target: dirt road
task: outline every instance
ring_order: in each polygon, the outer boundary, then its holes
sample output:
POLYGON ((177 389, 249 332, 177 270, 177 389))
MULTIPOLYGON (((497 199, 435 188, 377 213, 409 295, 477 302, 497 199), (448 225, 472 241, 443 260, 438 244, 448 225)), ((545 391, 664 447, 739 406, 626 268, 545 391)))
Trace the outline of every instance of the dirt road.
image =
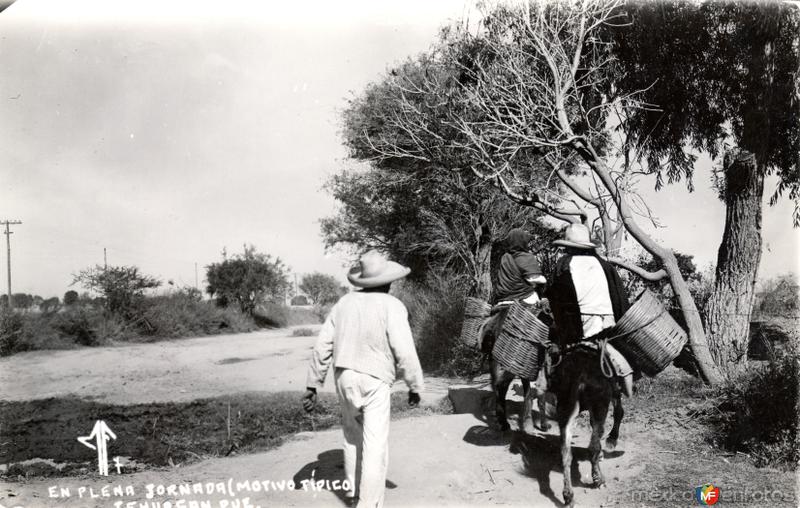
MULTIPOLYGON (((134 404, 152 402, 190 402, 196 399, 245 392, 299 391, 303 389, 306 363, 315 337, 291 337, 291 331, 280 330, 238 335, 207 337, 156 343, 60 351, 39 351, 0 359, 0 400, 20 401, 73 395, 112 404, 134 404)), ((109 462, 109 477, 92 474, 62 478, 35 477, 0 483, 0 507, 221 508, 267 506, 342 506, 341 430, 299 433, 277 448, 264 452, 196 461, 192 464, 134 472, 109 462), (312 489, 311 481, 322 482, 312 489)), ((453 387, 449 395, 460 414, 406 418, 392 422, 386 506, 561 506, 562 476, 557 431, 527 435, 517 431, 498 433, 486 423, 491 396, 484 383, 453 387)), ((702 441, 700 423, 685 418, 687 400, 667 382, 661 392, 652 387, 627 402, 628 410, 618 450, 606 452, 602 465, 609 486, 603 489, 589 488, 588 431, 585 420, 577 429, 573 445, 575 464, 571 473, 578 506, 688 506, 696 504, 692 496, 697 485, 711 481, 729 495, 783 494, 782 503, 772 498, 771 506, 797 506, 792 473, 752 467, 745 456, 721 455, 702 441)), ((422 400, 432 402, 447 395, 449 380, 430 379, 422 400)), ((683 375, 675 369, 660 375, 681 380, 683 375)), ((741 501, 737 506, 763 506, 763 502, 741 501)), ((0 446, 9 446, 1 432, 0 446)))
MULTIPOLYGON (((74 395, 102 402, 121 404, 156 402, 182 402, 240 392, 267 392, 304 390, 308 358, 316 337, 291 337, 291 328, 242 334, 223 335, 141 344, 126 344, 110 347, 85 348, 62 351, 34 351, 0 359, 0 399, 15 401, 74 395)), ((446 396, 448 381, 430 377, 423 399, 429 401, 446 396)), ((328 376, 324 390, 333 391, 332 376, 328 376)), ((395 389, 405 389, 405 384, 397 383, 395 389)))
MULTIPOLYGON (((184 401, 238 392, 300 390, 305 386, 305 367, 315 337, 291 337, 290 329, 247 334, 196 338, 165 342, 63 351, 31 352, 0 360, 0 400, 22 400, 73 395, 114 404, 184 401)), ((556 434, 528 436, 515 432, 503 434, 490 430, 483 415, 489 392, 485 384, 462 387, 454 396, 461 410, 475 413, 402 419, 393 423, 387 506, 482 506, 491 504, 538 506, 559 505, 561 478, 556 434)), ((334 480, 342 480, 340 430, 299 434, 279 448, 262 453, 210 460, 170 469, 118 474, 112 462, 108 478, 97 475, 52 479, 40 478, 0 484, 0 505, 29 507, 48 506, 116 506, 172 508, 208 501, 215 507, 233 506, 247 498, 250 506, 342 506, 334 480), (303 488, 303 480, 312 480, 329 480, 321 489, 303 488), (149 485, 164 486, 165 493, 147 499, 149 485), (166 489, 173 484, 190 488, 190 494, 168 493, 166 489), (280 481, 295 481, 297 489, 280 488, 280 481), (237 484, 246 484, 250 491, 237 489, 237 484), (114 486, 120 486, 121 495, 115 495, 114 486)), ((605 465, 613 479, 632 467, 631 456, 618 452, 605 465)), ((429 378, 424 400, 433 402, 447 395, 448 380, 429 378)), ((604 501, 609 491, 578 488, 579 498, 593 507, 604 501)), ((589 466, 579 449, 576 453, 586 480, 589 466)), ((583 429, 576 437, 576 445, 585 447, 588 437, 583 429)))
MULTIPOLYGON (((192 506, 191 502, 208 501, 214 507, 248 506, 322 506, 343 507, 343 493, 336 482, 343 479, 340 430, 300 434, 279 448, 268 452, 223 459, 213 459, 190 466, 118 476, 113 469, 107 478, 93 477, 43 480, 0 485, 0 504, 15 503, 23 507, 90 507, 171 508, 192 506), (114 494, 114 486, 131 487, 131 491, 114 494), (324 482, 315 490, 309 482, 324 482), (167 493, 171 484, 176 486, 172 494, 167 493), (148 492, 157 493, 151 500, 147 498, 148 492), (15 497, 1 499, 10 493, 15 497)), ((490 430, 483 421, 469 414, 404 419, 392 423, 386 506, 488 506, 492 505, 542 507, 560 506, 562 476, 557 441, 555 434, 526 436, 516 432, 502 434, 490 430)), ((576 440, 575 453, 580 472, 573 472, 579 506, 606 506, 620 500, 615 490, 585 488, 590 476, 585 430, 576 440)), ((611 484, 626 480, 635 475, 641 463, 633 459, 635 454, 615 451, 603 463, 611 484)))

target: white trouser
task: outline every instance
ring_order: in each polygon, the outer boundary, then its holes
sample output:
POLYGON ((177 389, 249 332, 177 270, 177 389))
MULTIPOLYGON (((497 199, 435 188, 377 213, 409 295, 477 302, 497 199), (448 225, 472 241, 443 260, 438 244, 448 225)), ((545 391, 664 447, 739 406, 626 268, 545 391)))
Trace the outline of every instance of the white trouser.
POLYGON ((383 506, 388 458, 388 442, 390 419, 390 385, 372 376, 347 369, 336 369, 334 376, 342 413, 344 462, 345 475, 353 489, 346 495, 360 498, 357 506, 370 508, 383 506))

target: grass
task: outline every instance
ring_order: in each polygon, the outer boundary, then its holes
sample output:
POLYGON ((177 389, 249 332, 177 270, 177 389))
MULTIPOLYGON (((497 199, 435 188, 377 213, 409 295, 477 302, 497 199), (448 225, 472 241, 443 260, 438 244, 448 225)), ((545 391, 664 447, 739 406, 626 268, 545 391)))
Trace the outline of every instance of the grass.
MULTIPOLYGON (((71 476, 92 472, 96 466, 96 459, 92 451, 78 442, 75 437, 89 434, 94 421, 102 418, 117 436, 110 446, 109 457, 121 456, 135 460, 125 469, 151 469, 195 462, 201 459, 262 451, 277 447, 288 437, 299 432, 329 429, 339 424, 339 410, 335 394, 320 393, 316 412, 309 415, 302 410, 299 392, 280 392, 268 394, 241 394, 197 400, 192 402, 125 405, 104 404, 74 397, 44 399, 21 402, 0 401, 0 463, 9 465, 3 476, 8 480, 35 476, 71 476), (42 459, 33 463, 23 463, 33 459, 42 459)), ((408 408, 404 391, 392 394, 392 419, 453 412, 448 403, 426 408, 408 408)))

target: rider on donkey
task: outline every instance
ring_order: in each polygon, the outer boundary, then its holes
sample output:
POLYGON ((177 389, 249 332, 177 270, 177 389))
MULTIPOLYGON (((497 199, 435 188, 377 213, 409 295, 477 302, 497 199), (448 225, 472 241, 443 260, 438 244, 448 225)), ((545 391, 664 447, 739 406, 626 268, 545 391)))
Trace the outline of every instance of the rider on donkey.
MULTIPOLYGON (((591 243, 588 228, 581 224, 571 224, 566 228, 564 240, 556 240, 552 244, 564 247, 565 255, 558 260, 551 284, 546 293, 553 315, 558 339, 562 350, 569 345, 586 340, 602 340, 626 311, 629 305, 625 289, 615 268, 597 255, 595 244, 591 243)), ((622 355, 610 344, 606 344, 605 348, 616 375, 622 380, 623 393, 630 397, 632 390, 632 369, 622 355)))
POLYGON ((485 333, 481 347, 483 353, 490 354, 496 338, 501 329, 506 315, 511 306, 516 300, 532 305, 539 302, 538 288, 547 283, 537 260, 528 247, 532 238, 531 234, 521 228, 515 228, 510 231, 505 241, 505 252, 501 258, 493 301, 492 319, 486 324, 494 333, 485 333))

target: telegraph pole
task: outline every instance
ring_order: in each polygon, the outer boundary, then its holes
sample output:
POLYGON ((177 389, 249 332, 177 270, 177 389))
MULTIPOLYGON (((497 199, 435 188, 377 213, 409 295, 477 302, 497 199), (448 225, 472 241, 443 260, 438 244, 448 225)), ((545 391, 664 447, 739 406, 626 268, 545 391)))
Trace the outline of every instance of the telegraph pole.
POLYGON ((7 261, 8 303, 9 309, 13 309, 12 295, 11 284, 11 259, 10 236, 13 232, 11 231, 9 226, 12 225, 22 224, 22 222, 18 220, 6 220, 4 221, 0 221, 0 224, 5 224, 5 230, 4 234, 6 235, 7 243, 7 261))

